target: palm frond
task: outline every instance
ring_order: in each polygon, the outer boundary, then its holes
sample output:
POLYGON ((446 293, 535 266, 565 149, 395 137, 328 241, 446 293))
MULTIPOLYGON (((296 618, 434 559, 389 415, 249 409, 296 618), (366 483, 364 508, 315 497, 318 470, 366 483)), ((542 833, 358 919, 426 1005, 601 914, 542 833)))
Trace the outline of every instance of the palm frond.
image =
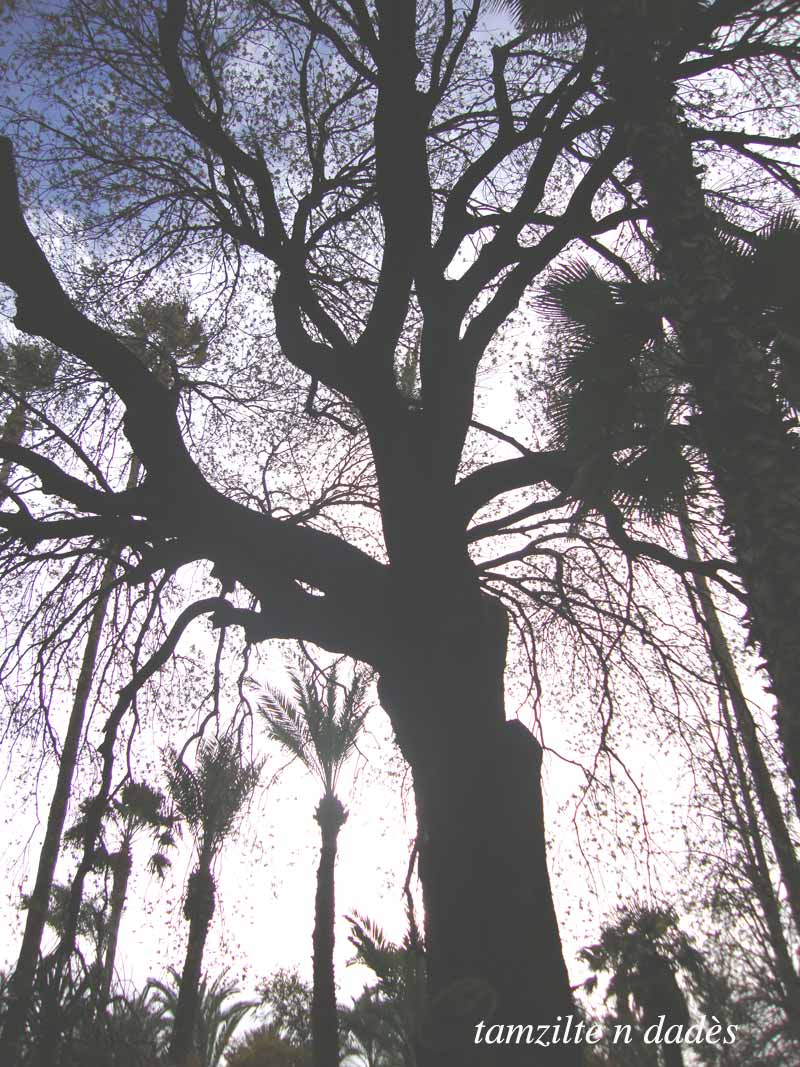
POLYGON ((316 776, 326 793, 334 794, 340 772, 355 746, 369 709, 364 705, 369 678, 365 673, 355 670, 350 685, 340 683, 337 665, 332 666, 321 680, 300 660, 291 666, 288 672, 294 699, 274 688, 267 688, 258 705, 267 725, 268 735, 316 776))
POLYGON ((180 814, 189 825, 201 852, 214 856, 231 830, 245 803, 257 785, 262 765, 244 760, 237 741, 233 735, 227 734, 221 737, 201 742, 197 750, 195 769, 191 770, 179 759, 174 749, 168 749, 165 771, 171 797, 180 814))
POLYGON ((489 9, 506 9, 524 30, 533 34, 548 36, 558 36, 572 32, 581 26, 583 19, 584 4, 575 0, 494 0, 489 9))

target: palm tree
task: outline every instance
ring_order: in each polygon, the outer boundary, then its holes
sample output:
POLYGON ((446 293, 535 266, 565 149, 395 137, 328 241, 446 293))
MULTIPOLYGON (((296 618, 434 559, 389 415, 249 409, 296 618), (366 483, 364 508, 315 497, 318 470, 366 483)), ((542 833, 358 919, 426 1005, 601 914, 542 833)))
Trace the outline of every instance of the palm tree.
POLYGON ((197 862, 189 878, 184 903, 184 914, 189 923, 188 945, 174 1012, 174 1023, 170 1045, 170 1059, 179 1067, 185 1067, 193 1050, 201 992, 202 959, 208 932, 215 908, 216 885, 213 873, 214 861, 235 825, 259 778, 261 766, 243 761, 239 746, 232 735, 223 735, 217 739, 201 742, 198 747, 195 770, 190 770, 173 749, 169 749, 165 766, 169 792, 177 814, 191 830, 197 854, 197 862))
MULTIPOLYGON (((687 975, 694 992, 701 994, 708 981, 708 972, 702 956, 679 926, 674 909, 633 905, 619 909, 614 922, 606 925, 597 944, 585 948, 578 954, 595 973, 604 972, 611 974, 607 996, 615 1000, 617 1017, 621 1023, 638 1021, 644 1029, 657 1024, 664 1015, 664 1030, 671 1026, 689 1027, 691 1019, 687 998, 677 980, 676 973, 680 971, 687 975)), ((684 1060, 680 1044, 663 1044, 661 1049, 666 1067, 683 1067, 684 1060)), ((596 983, 595 979, 586 984, 589 989, 596 983)))
MULTIPOLYGON (((660 283, 608 282, 585 262, 577 261, 555 270, 544 288, 538 308, 555 326, 547 381, 556 446, 565 450, 583 473, 584 502, 607 514, 614 505, 659 520, 669 516, 677 517, 688 559, 699 563, 699 553, 687 504, 697 478, 685 413, 692 401, 680 376, 684 365, 679 342, 664 333, 660 283)), ((693 579, 710 650, 730 701, 736 728, 784 883, 796 928, 800 931, 800 868, 787 823, 762 750, 756 726, 741 685, 707 582, 697 573, 693 579)), ((753 251, 729 248, 738 278, 735 294, 741 305, 761 303, 765 339, 763 356, 778 381, 791 382, 793 348, 786 340, 785 322, 797 309, 766 290, 764 279, 771 276, 769 265, 785 242, 800 241, 800 225, 785 216, 772 221, 760 234, 760 245, 753 251)))
MULTIPOLYGON (((229 980, 226 969, 209 984, 206 976, 201 979, 198 989, 197 1009, 195 1018, 193 1049, 197 1058, 197 1067, 217 1067, 228 1050, 235 1032, 245 1016, 257 1006, 258 1002, 237 1000, 233 1003, 226 1003, 239 994, 235 983, 229 980)), ((170 983, 150 979, 145 990, 149 1007, 156 1013, 160 1020, 162 1028, 170 1032, 174 1031, 180 997, 181 977, 175 969, 169 968, 170 983)))
POLYGON ((321 832, 321 853, 317 876, 313 954, 312 1028, 314 1067, 338 1067, 339 1045, 333 953, 335 916, 335 867, 339 832, 347 817, 347 812, 336 793, 339 776, 353 750, 367 714, 365 697, 368 681, 367 675, 354 670, 350 686, 340 685, 335 665, 327 674, 324 685, 318 684, 315 673, 301 663, 289 670, 294 699, 275 689, 268 689, 259 705, 270 735, 317 779, 324 792, 314 815, 321 832))
MULTIPOLYGON (((718 229, 719 219, 707 204, 688 125, 683 121, 676 93, 679 60, 695 46, 706 44, 718 26, 734 20, 749 4, 710 4, 703 0, 609 0, 603 4, 581 0, 506 0, 506 4, 532 33, 564 33, 583 24, 614 112, 617 135, 621 137, 647 204, 648 221, 657 246, 656 264, 662 280, 665 313, 679 334, 685 358, 681 367, 693 394, 697 430, 719 494, 748 599, 751 636, 760 646, 777 700, 776 714, 785 761, 794 787, 795 806, 800 814, 800 633, 795 605, 800 601, 800 495, 797 490, 797 438, 787 432, 780 403, 763 351, 763 321, 732 297, 737 271, 718 229)), ((775 246, 769 277, 762 280, 779 296, 794 301, 798 240, 775 246)), ((785 320, 792 328, 789 349, 795 374, 784 376, 784 385, 797 381, 797 308, 785 320)))
MULTIPOLYGON (((17 1057, 27 1018, 32 1008, 37 967, 53 888, 53 881, 64 828, 83 727, 90 698, 93 676, 112 582, 116 571, 117 558, 113 555, 104 566, 98 581, 99 594, 91 612, 68 722, 61 749, 55 787, 51 801, 33 887, 27 899, 27 913, 21 946, 12 978, 9 1001, 0 1038, 0 1062, 14 1062, 17 1057)), ((52 389, 58 362, 57 356, 33 346, 14 345, 4 352, 1 369, 4 383, 15 390, 14 407, 3 428, 3 443, 19 446, 25 432, 27 404, 32 391, 52 389)), ((52 1033, 48 1048, 57 1041, 56 1000, 51 1003, 52 1033)), ((0 482, 6 484, 13 463, 6 457, 0 472, 0 482)), ((72 924, 72 942, 77 932, 78 915, 74 914, 72 924)), ((43 1043, 43 1063, 49 1054, 43 1043)))
POLYGON ((365 992, 351 1011, 350 1027, 357 1039, 377 1047, 376 1067, 382 1067, 384 1061, 404 1067, 415 1067, 417 1046, 429 1016, 426 965, 424 943, 410 907, 407 911, 408 928, 402 943, 398 945, 389 941, 380 927, 370 919, 358 914, 347 918, 351 926, 350 942, 356 950, 352 963, 361 963, 376 975, 376 984, 365 992))
POLYGON ((142 832, 148 832, 157 847, 147 863, 151 871, 162 878, 170 862, 162 850, 174 844, 172 832, 175 820, 165 812, 165 798, 162 793, 143 783, 129 782, 124 786, 119 799, 112 801, 111 810, 120 832, 119 847, 107 857, 106 862, 112 873, 112 883, 109 918, 105 935, 105 946, 99 994, 99 1003, 101 1008, 108 1002, 113 978, 120 925, 127 898, 128 882, 132 868, 134 839, 142 832))
MULTIPOLYGON (((111 590, 121 559, 114 546, 99 576, 97 598, 91 612, 67 728, 61 750, 56 781, 34 883, 30 896, 21 948, 12 979, 10 998, 0 1037, 0 1062, 15 1062, 24 1031, 25 1022, 32 1005, 35 978, 54 877, 93 680, 111 590)), ((163 304, 145 300, 127 322, 130 346, 163 378, 163 367, 179 358, 197 363, 204 360, 208 342, 198 322, 190 316, 188 304, 180 301, 163 304)), ((4 425, 2 439, 4 444, 19 445, 25 432, 27 404, 32 390, 52 390, 61 355, 57 351, 30 345, 12 345, 0 352, 0 380, 13 397, 14 406, 4 425)), ((58 969, 66 968, 77 937, 81 895, 87 867, 81 863, 59 950, 58 969)), ((57 1002, 54 998, 50 1006, 49 1036, 42 1042, 41 1061, 44 1066, 52 1060, 58 1040, 57 1002)), ((132 456, 126 488, 134 488, 140 476, 139 459, 132 456)), ((0 486, 6 485, 13 462, 5 456, 0 467, 0 486)))

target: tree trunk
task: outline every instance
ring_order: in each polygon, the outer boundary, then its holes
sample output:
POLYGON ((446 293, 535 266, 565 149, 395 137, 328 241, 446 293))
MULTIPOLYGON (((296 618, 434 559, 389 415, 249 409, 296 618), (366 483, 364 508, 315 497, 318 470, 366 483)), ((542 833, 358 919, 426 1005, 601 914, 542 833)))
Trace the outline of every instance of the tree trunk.
POLYGON ((177 1067, 189 1067, 194 1049, 194 1039, 197 1016, 204 949, 215 906, 215 883, 208 865, 204 864, 195 869, 190 876, 183 915, 189 920, 189 932, 186 955, 181 978, 169 1051, 170 1062, 177 1067))
POLYGON ((800 1034, 800 980, 784 930, 780 901, 774 887, 762 840, 761 833, 740 749, 723 692, 721 704, 730 754, 733 760, 737 781, 736 788, 726 781, 727 801, 732 813, 730 821, 736 826, 746 858, 746 869, 749 885, 761 909, 769 948, 765 953, 774 973, 776 997, 786 1017, 787 1029, 796 1039, 800 1034))
POLYGON ((423 889, 430 998, 429 1017, 419 1037, 419 1067, 467 1067, 499 1064, 574 1067, 582 1062, 581 1047, 572 1045, 489 1044, 476 1042, 478 1024, 551 1025, 574 1010, 548 879, 540 779, 541 749, 522 723, 505 721, 503 691, 507 622, 500 604, 473 591, 450 598, 451 616, 433 623, 437 612, 419 612, 398 629, 394 658, 382 666, 379 691, 401 747, 413 770, 418 823, 419 869, 423 889))
POLYGON ((777 700, 776 717, 786 765, 794 787, 795 803, 800 813, 800 642, 796 607, 800 600, 800 496, 797 446, 786 430, 763 350, 748 330, 734 295, 728 255, 718 238, 692 153, 692 145, 675 99, 675 87, 660 60, 661 47, 648 20, 632 14, 630 2, 617 0, 587 12, 605 70, 605 79, 638 181, 647 200, 649 225, 659 247, 657 262, 664 284, 668 316, 677 329, 685 355, 683 372, 694 393, 697 428, 721 499, 748 600, 751 638, 760 646, 777 700))
MULTIPOLYGON (((10 991, 8 1012, 0 1041, 0 1063, 13 1062, 18 1053, 31 1003, 36 970, 60 845, 93 677, 96 659, 110 594, 108 588, 98 599, 93 609, 61 757, 35 882, 30 898, 22 944, 10 991)), ((42 1067, 52 1067, 60 1037, 57 1000, 62 968, 75 946, 83 881, 82 877, 78 886, 74 887, 66 927, 57 951, 60 960, 49 998, 42 1006, 43 1032, 38 1056, 42 1067)), ((109 587, 115 576, 120 557, 114 553, 107 561, 100 578, 100 588, 109 587)), ((134 456, 127 481, 127 489, 137 485, 141 464, 134 456)))
MULTIPOLYGON (((16 1063, 28 1014, 30 1010, 36 973, 54 876, 89 697, 100 638, 105 617, 109 594, 105 592, 98 599, 93 610, 58 769, 56 784, 49 811, 44 840, 39 859, 34 887, 30 895, 22 944, 11 984, 7 1012, 0 1045, 0 1063, 16 1063)), ((101 575, 100 586, 107 586, 113 579, 117 562, 115 558, 108 561, 101 575)))
POLYGON ((102 1011, 108 1003, 113 978, 120 925, 126 901, 128 883, 132 866, 132 856, 130 846, 125 841, 120 850, 111 857, 113 877, 107 940, 100 987, 99 1006, 102 1011))
MULTIPOLYGON (((702 575, 695 575, 693 580, 702 613, 702 620, 707 632, 711 653, 717 663, 733 710, 738 736, 743 748, 759 806, 768 830, 769 836, 785 888, 796 934, 800 935, 800 865, 794 849, 785 817, 763 754, 755 722, 741 685, 735 665, 706 580, 702 575)), ((687 558, 696 560, 700 558, 690 519, 684 506, 679 517, 687 558)))
POLYGON ((314 1067, 338 1067, 339 1059, 338 1023, 333 952, 335 935, 335 869, 338 835, 347 815, 340 801, 331 794, 326 794, 321 801, 315 817, 320 827, 322 843, 317 878, 313 940, 313 987, 311 1019, 314 1067))

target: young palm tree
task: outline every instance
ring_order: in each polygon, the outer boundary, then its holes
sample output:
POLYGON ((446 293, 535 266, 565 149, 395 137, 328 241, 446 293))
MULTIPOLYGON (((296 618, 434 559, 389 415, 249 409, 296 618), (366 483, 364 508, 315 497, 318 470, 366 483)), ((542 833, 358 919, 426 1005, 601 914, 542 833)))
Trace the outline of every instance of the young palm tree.
POLYGON ((352 962, 365 965, 376 975, 376 984, 364 993, 351 1012, 351 1026, 357 1039, 363 1035, 371 1040, 388 1060, 404 1067, 416 1067, 416 1049, 429 1014, 426 966, 424 943, 412 912, 407 909, 408 929, 402 943, 398 945, 389 941, 380 927, 371 920, 358 914, 347 918, 351 926, 350 942, 356 950, 352 962))
POLYGON ((188 944, 174 1014, 174 1022, 169 1052, 171 1060, 179 1067, 185 1067, 193 1051, 201 986, 202 962, 208 932, 215 908, 216 885, 213 873, 214 861, 235 825, 258 780, 261 765, 245 762, 234 736, 224 735, 217 739, 199 743, 194 771, 184 764, 174 749, 167 750, 166 771, 169 793, 177 814, 192 832, 197 854, 197 862, 189 878, 184 903, 184 914, 189 923, 188 944))
POLYGON ((119 799, 112 801, 112 812, 120 832, 119 848, 107 856, 106 862, 112 873, 112 885, 108 923, 105 935, 99 999, 101 1008, 108 1003, 114 971, 120 925, 127 898, 128 884, 132 867, 134 841, 139 834, 146 832, 153 838, 156 849, 147 863, 152 872, 161 877, 170 862, 162 850, 175 843, 172 833, 174 819, 165 811, 165 797, 158 791, 143 783, 130 782, 123 788, 119 799))
MULTIPOLYGON (((622 1023, 638 1021, 643 1029, 658 1023, 660 1016, 664 1015, 664 1030, 673 1025, 689 1027, 691 1019, 687 998, 676 978, 678 970, 687 975, 694 991, 701 991, 708 980, 708 973, 702 956, 679 927, 675 913, 671 908, 652 908, 636 905, 620 909, 615 921, 604 928, 599 942, 582 950, 579 955, 595 973, 604 972, 611 974, 607 995, 616 1001, 616 1015, 622 1023)), ((684 1060, 680 1044, 663 1044, 662 1049, 665 1067, 683 1067, 684 1060)))
MULTIPOLYGON (((219 1067, 223 1056, 227 1054, 234 1035, 240 1023, 257 1005, 257 1001, 229 1001, 237 996, 239 991, 235 983, 227 979, 227 971, 223 971, 210 984, 205 976, 199 982, 197 1006, 194 1027, 194 1049, 197 1059, 197 1067, 219 1067)), ((176 970, 170 968, 168 973, 172 981, 168 983, 151 979, 147 984, 145 995, 150 1009, 156 1013, 164 1030, 173 1031, 180 997, 181 977, 176 970)))
MULTIPOLYGON (((682 119, 676 88, 679 62, 693 47, 706 47, 716 28, 732 22, 752 5, 701 0, 607 0, 603 3, 571 0, 506 0, 506 4, 533 33, 564 33, 583 24, 615 116, 615 125, 647 204, 647 218, 657 246, 656 264, 663 282, 665 313, 679 334, 684 352, 683 371, 694 393, 697 429, 719 494, 747 595, 752 638, 759 643, 777 700, 776 714, 785 761, 794 786, 795 806, 800 811, 800 635, 796 606, 800 599, 800 495, 797 491, 798 439, 787 432, 768 366, 764 362, 758 317, 754 321, 731 296, 736 280, 727 246, 719 236, 717 216, 707 204, 688 124, 682 119)), ((769 280, 778 290, 796 300, 796 245, 786 244, 769 280)), ((796 331, 790 347, 796 369, 798 348, 796 331)))
POLYGON ((339 1046, 333 954, 335 915, 335 867, 339 832, 348 815, 336 792, 339 776, 353 750, 367 714, 365 698, 368 681, 367 676, 355 670, 350 686, 340 685, 335 667, 328 672, 324 685, 318 685, 314 672, 299 664, 289 672, 294 699, 274 689, 268 689, 259 705, 270 737, 277 741, 317 779, 324 792, 315 814, 321 835, 321 854, 317 877, 313 942, 313 978, 312 1023, 314 1067, 338 1067, 339 1046))

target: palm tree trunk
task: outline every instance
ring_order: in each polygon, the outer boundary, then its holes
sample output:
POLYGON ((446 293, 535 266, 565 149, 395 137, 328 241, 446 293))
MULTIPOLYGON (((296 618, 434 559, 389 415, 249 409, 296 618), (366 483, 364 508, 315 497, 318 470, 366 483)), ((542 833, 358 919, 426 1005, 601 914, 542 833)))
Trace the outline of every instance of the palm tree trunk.
MULTIPOLYGON (((0 1044, 0 1063, 14 1063, 17 1059, 32 999, 34 983, 53 881, 91 688, 96 659, 109 596, 107 589, 98 599, 93 610, 60 759, 55 789, 51 803, 33 890, 30 894, 22 943, 17 963, 11 983, 9 1003, 0 1044)), ((101 587, 107 587, 113 579, 117 562, 116 557, 109 560, 103 570, 100 581, 101 587)))
POLYGON ((507 621, 497 602, 481 596, 474 612, 464 598, 452 597, 452 617, 432 632, 418 614, 407 630, 398 630, 396 657, 381 666, 379 693, 414 777, 419 840, 419 869, 424 898, 426 947, 431 1002, 430 1021, 418 1042, 418 1067, 472 1067, 476 1065, 575 1067, 583 1062, 581 1046, 560 1044, 533 1049, 524 1042, 499 1045, 476 1044, 478 1023, 551 1025, 575 1009, 564 963, 548 875, 540 775, 542 749, 519 721, 505 722, 503 691, 507 621))
POLYGON ((183 913, 189 921, 189 932, 186 954, 181 979, 169 1051, 170 1062, 177 1067, 189 1067, 194 1049, 194 1040, 204 951, 208 933, 215 907, 215 884, 210 869, 210 864, 202 861, 190 876, 183 913))
POLYGON ((762 840, 761 831, 737 739, 723 692, 722 709, 729 749, 736 774, 736 783, 727 782, 727 805, 732 813, 731 822, 736 828, 746 859, 746 868, 749 885, 761 909, 769 947, 764 953, 774 973, 776 991, 780 989, 777 999, 786 1017, 788 1031, 796 1037, 800 1036, 800 980, 784 930, 780 902, 774 887, 762 840))
POLYGON ((683 372, 694 393, 698 429, 731 532, 731 541, 748 597, 750 633, 761 649, 777 700, 777 720, 785 763, 794 786, 794 801, 800 813, 800 645, 796 606, 800 601, 800 495, 797 473, 798 448, 786 431, 763 352, 742 322, 740 310, 730 298, 732 289, 727 256, 719 240, 694 161, 690 136, 681 120, 673 82, 662 73, 648 20, 632 14, 630 3, 618 1, 587 7, 587 20, 596 39, 607 85, 635 172, 647 202, 649 223, 659 248, 657 262, 666 288, 667 314, 679 332, 686 357, 683 372))
MULTIPOLYGON (((0 1063, 12 1063, 18 1054, 31 1004, 34 983, 56 864, 58 859, 63 831, 101 636, 110 594, 109 587, 115 576, 120 557, 115 553, 108 560, 101 573, 100 588, 105 590, 99 597, 93 609, 58 769, 55 789, 51 803, 33 891, 30 895, 22 944, 10 989, 9 1005, 0 1042, 0 1063)), ((39 1057, 43 1067, 49 1067, 54 1061, 59 1037, 57 995, 58 981, 54 981, 51 1002, 43 1005, 44 1027, 39 1057)), ((72 906, 59 950, 61 961, 71 953, 75 943, 80 899, 72 906)), ((139 462, 134 456, 127 482, 127 489, 136 486, 141 468, 139 462)))
POLYGON ((107 1005, 113 979, 119 932, 122 916, 126 902, 128 883, 132 866, 132 856, 130 846, 124 841, 122 847, 112 858, 113 879, 110 906, 110 914, 105 955, 101 980, 99 1003, 101 1010, 107 1005))
MULTIPOLYGON (((693 580, 709 642, 711 653, 718 665, 732 708, 739 740, 742 745, 755 792, 782 878, 796 934, 800 936, 800 864, 794 849, 785 817, 763 754, 755 722, 743 691, 739 677, 706 580, 702 575, 695 575, 693 580)), ((684 505, 678 514, 687 557, 696 562, 700 556, 689 516, 684 505)))
POLYGON ((322 798, 315 816, 320 827, 322 843, 317 878, 313 940, 313 987, 311 1017, 314 1067, 339 1067, 339 1044, 334 962, 333 958, 335 934, 335 867, 339 832, 347 816, 341 802, 332 794, 328 793, 322 798))

